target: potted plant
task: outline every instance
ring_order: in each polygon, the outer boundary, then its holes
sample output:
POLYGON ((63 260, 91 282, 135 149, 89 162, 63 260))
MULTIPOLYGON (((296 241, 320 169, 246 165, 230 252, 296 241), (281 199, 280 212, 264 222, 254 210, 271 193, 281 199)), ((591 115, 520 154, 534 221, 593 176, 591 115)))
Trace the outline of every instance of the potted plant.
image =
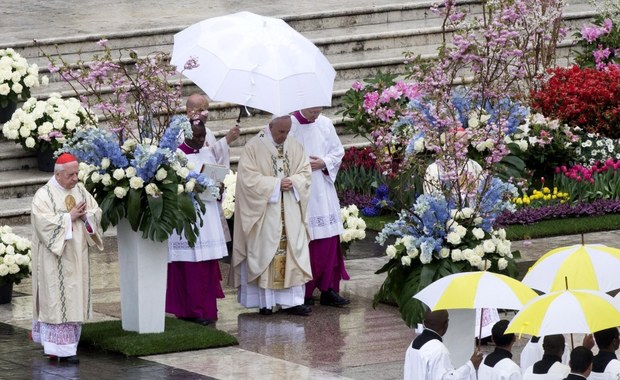
POLYGON ((0 304, 10 303, 12 296, 12 289, 14 284, 19 284, 21 280, 31 275, 31 242, 27 239, 14 234, 10 226, 2 226, 0 229, 0 304))
MULTIPOLYGON (((27 60, 10 48, 6 49, 0 49, 0 123, 3 123, 10 119, 11 115, 15 110, 19 99, 24 100, 30 98, 30 89, 39 86, 38 66, 36 64, 28 65, 27 60)), ((48 77, 43 77, 41 81, 44 85, 47 85, 48 77)))
POLYGON ((92 127, 92 119, 76 98, 63 99, 59 93, 52 93, 47 100, 37 100, 33 98, 29 98, 20 109, 16 110, 11 119, 3 125, 2 132, 7 139, 14 140, 28 150, 37 152, 37 156, 40 170, 45 171, 53 171, 54 162, 53 155, 78 129, 92 127))

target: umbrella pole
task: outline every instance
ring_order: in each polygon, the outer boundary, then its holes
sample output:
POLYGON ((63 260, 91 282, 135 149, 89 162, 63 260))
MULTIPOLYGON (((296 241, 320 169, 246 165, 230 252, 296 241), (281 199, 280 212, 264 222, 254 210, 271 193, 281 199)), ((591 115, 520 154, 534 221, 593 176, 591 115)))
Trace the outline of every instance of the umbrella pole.
POLYGON ((477 348, 480 349, 481 347, 481 336, 482 330, 483 314, 483 310, 481 307, 480 312, 480 322, 479 333, 478 337, 477 348))
MULTIPOLYGON (((571 346, 571 350, 574 349, 574 342, 573 333, 570 333, 571 346)), ((565 278, 565 286, 567 291, 569 289, 568 284, 568 279, 566 275, 565 278)), ((583 243, 583 233, 582 236, 582 245, 583 243)))

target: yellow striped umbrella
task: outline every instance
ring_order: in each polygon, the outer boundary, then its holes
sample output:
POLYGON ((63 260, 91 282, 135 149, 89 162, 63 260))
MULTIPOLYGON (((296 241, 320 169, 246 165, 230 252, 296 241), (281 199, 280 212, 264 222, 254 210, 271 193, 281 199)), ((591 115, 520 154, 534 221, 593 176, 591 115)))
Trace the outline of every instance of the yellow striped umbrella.
POLYGON ((546 294, 536 298, 530 302, 514 316, 506 331, 514 333, 538 336, 568 333, 591 333, 611 327, 620 326, 620 309, 616 301, 610 296, 602 292, 591 290, 564 290, 546 294))
POLYGON ((430 284, 413 297, 425 303, 431 310, 454 309, 497 308, 519 310, 529 301, 537 296, 534 291, 522 283, 505 275, 483 271, 476 272, 466 272, 449 275, 430 284))
POLYGON ((553 249, 541 257, 529 270, 523 279, 523 283, 534 289, 547 293, 554 291, 570 289, 584 289, 599 290, 604 292, 620 288, 620 249, 613 248, 602 245, 585 245, 581 244, 553 249))

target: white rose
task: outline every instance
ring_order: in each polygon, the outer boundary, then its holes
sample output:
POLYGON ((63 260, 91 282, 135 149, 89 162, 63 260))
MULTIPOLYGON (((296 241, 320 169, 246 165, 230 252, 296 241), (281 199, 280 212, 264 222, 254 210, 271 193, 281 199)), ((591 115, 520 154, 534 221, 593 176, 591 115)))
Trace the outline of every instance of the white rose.
POLYGON ((475 255, 480 256, 478 257, 483 257, 485 252, 484 253, 484 248, 482 244, 480 244, 473 248, 473 250, 475 255))
POLYGON ((155 177, 158 181, 162 181, 167 178, 168 172, 163 168, 161 168, 157 170, 155 177))
POLYGON ((101 168, 104 170, 108 168, 110 164, 110 160, 107 158, 103 158, 101 161, 101 168))
POLYGON ((108 186, 112 183, 110 174, 107 173, 102 176, 101 181, 103 185, 108 186))
POLYGON ((424 139, 422 138, 418 138, 414 143, 414 147, 413 147, 415 152, 418 153, 422 152, 424 149, 424 139))
POLYGON ((461 250, 459 249, 455 249, 451 251, 451 257, 454 262, 463 260, 463 255, 461 250))
POLYGON ((507 268, 508 262, 505 258, 500 258, 498 261, 498 267, 500 271, 501 271, 507 268))
POLYGON ((142 178, 133 176, 135 177, 131 177, 129 181, 130 187, 130 188, 134 189, 138 189, 142 188, 144 184, 144 180, 142 178))
POLYGON ((191 171, 195 169, 195 164, 192 162, 188 162, 186 166, 187 169, 191 171))
POLYGON ((498 237, 503 240, 506 239, 506 233, 505 229, 501 228, 496 231, 498 237))
POLYGON ((182 194, 184 191, 184 186, 180 184, 178 184, 177 190, 177 194, 182 194))
POLYGON ((472 267, 478 267, 482 261, 482 260, 479 256, 475 255, 471 255, 468 261, 472 267))
POLYGON ((483 248, 485 253, 490 253, 495 252, 496 247, 492 240, 488 239, 490 240, 485 240, 483 243, 483 248))
POLYGON ((152 183, 149 183, 145 188, 146 193, 151 196, 156 197, 157 197, 160 195, 160 191, 156 184, 152 183))
POLYGON ((482 271, 485 270, 489 269, 491 265, 492 264, 490 260, 481 260, 481 261, 478 265, 478 269, 482 271))
POLYGON ((466 249, 462 251, 463 257, 465 259, 469 261, 473 256, 479 257, 476 255, 475 255, 473 250, 471 249, 466 249))
POLYGON ((352 236, 351 231, 350 229, 347 229, 341 234, 341 238, 343 242, 349 242, 352 240, 352 236))
POLYGON ((18 254, 16 255, 15 256, 15 263, 20 266, 26 264, 27 264, 27 256, 21 255, 22 254, 18 254))
POLYGON ((401 259, 401 264, 404 266, 410 266, 411 264, 411 257, 407 256, 402 256, 401 259))
POLYGON ((450 249, 445 247, 443 247, 442 249, 441 247, 439 254, 441 258, 447 258, 450 254, 450 249))
POLYGON ((0 264, 0 277, 6 276, 9 272, 9 269, 7 265, 5 264, 0 264))
POLYGON ((16 93, 20 95, 23 89, 23 86, 19 83, 14 83, 12 86, 11 90, 16 93))
POLYGON ((2 83, 1 85, 0 83, 0 95, 4 96, 8 95, 11 90, 10 86, 6 83, 2 83))
POLYGON ((35 144, 36 146, 36 142, 33 137, 29 137, 25 139, 25 144, 27 148, 34 148, 35 144))
POLYGON ((123 187, 117 186, 116 188, 115 186, 114 192, 115 196, 120 199, 124 198, 127 194, 127 190, 123 187))
POLYGON ((355 205, 350 205, 349 207, 349 211, 353 216, 358 217, 359 211, 358 207, 355 205))
POLYGON ((386 255, 391 259, 392 259, 396 256, 397 252, 397 251, 394 245, 389 245, 386 249, 386 255))
POLYGON ((361 240, 365 239, 366 235, 365 231, 363 230, 356 230, 354 234, 355 239, 360 240, 361 240))
POLYGON ((15 253, 15 247, 12 245, 8 245, 6 248, 5 253, 8 255, 14 255, 15 253))
POLYGON ((457 225, 455 228, 456 233, 462 238, 467 234, 467 230, 464 226, 460 225, 457 225))
POLYGON ((176 172, 178 176, 184 179, 188 176, 190 171, 189 170, 187 167, 183 167, 176 171, 176 172))
POLYGON ((4 264, 9 265, 15 264, 15 258, 13 254, 8 254, 4 256, 4 264))
POLYGON ((341 218, 344 222, 349 216, 349 212, 347 208, 342 208, 341 211, 341 218))
POLYGON ((19 266, 17 264, 13 263, 13 264, 8 265, 10 275, 11 274, 15 274, 19 272, 19 266))
POLYGON ((407 249, 407 255, 412 258, 414 258, 418 256, 419 252, 418 248, 414 246, 412 247, 407 249))
POLYGON ((456 232, 451 232, 447 234, 447 242, 453 245, 457 245, 461 243, 461 236, 456 232))
POLYGON ((187 192, 188 193, 193 191, 196 183, 195 179, 190 179, 185 185, 185 192, 187 192))
POLYGON ((122 180, 125 176, 125 171, 121 168, 117 168, 119 169, 115 169, 113 173, 113 177, 118 181, 122 180))
POLYGON ((5 253, 6 247, 4 244, 0 243, 0 255, 1 255, 5 253))
POLYGON ((484 238, 485 234, 483 230, 480 228, 477 227, 472 230, 472 233, 476 239, 480 240, 480 239, 484 238))
POLYGON ((125 174, 127 178, 131 178, 135 176, 137 173, 135 168, 130 166, 131 167, 126 168, 125 170, 125 174))
POLYGON ((99 172, 95 171, 93 171, 90 177, 92 182, 95 183, 99 183, 97 182, 101 181, 101 176, 99 172))

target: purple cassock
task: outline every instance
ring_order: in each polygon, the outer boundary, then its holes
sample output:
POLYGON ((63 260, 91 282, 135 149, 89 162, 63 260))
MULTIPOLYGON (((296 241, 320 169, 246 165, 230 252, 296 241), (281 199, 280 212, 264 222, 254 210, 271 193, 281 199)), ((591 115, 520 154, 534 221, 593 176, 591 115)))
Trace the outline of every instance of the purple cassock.
MULTIPOLYGON (((226 244, 221 227, 219 212, 219 206, 217 202, 205 202, 204 224, 201 228, 195 247, 190 247, 185 239, 174 233, 169 240, 169 257, 166 299, 166 312, 173 314, 179 318, 199 318, 213 321, 217 319, 217 298, 224 298, 224 294, 221 284, 222 279, 218 259, 226 255, 226 244)), ((187 155, 189 161, 199 168, 203 163, 213 161, 213 155, 205 148, 198 150, 194 149, 183 143, 178 148, 187 155)))

